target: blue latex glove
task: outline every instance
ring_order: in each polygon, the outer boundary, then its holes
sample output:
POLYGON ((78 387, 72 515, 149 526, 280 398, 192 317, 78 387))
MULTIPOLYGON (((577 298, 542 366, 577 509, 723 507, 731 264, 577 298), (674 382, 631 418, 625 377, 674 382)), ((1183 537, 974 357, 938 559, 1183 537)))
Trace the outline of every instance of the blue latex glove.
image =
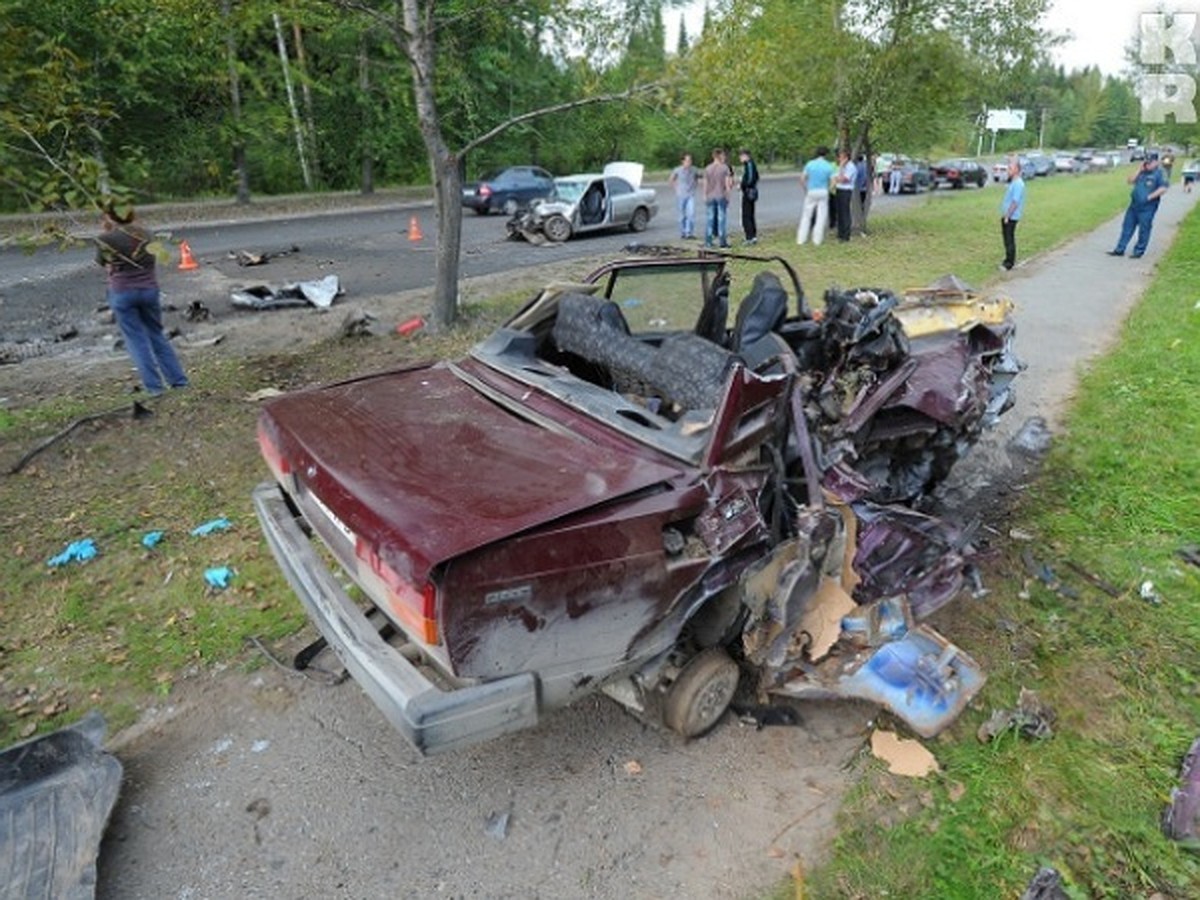
POLYGON ((72 542, 59 554, 49 559, 46 563, 52 567, 57 567, 73 561, 85 562, 97 556, 97 549, 93 540, 88 538, 72 542))
POLYGON ((164 536, 164 531, 150 531, 144 535, 141 541, 142 545, 148 549, 152 549, 160 543, 164 536))
POLYGON ((210 568, 205 571, 204 576, 205 580, 209 586, 218 589, 223 589, 227 588, 234 574, 233 570, 228 566, 210 568))
POLYGON ((222 517, 217 519, 212 520, 194 528, 190 533, 194 536, 206 536, 218 531, 224 531, 232 528, 232 523, 226 518, 222 517))

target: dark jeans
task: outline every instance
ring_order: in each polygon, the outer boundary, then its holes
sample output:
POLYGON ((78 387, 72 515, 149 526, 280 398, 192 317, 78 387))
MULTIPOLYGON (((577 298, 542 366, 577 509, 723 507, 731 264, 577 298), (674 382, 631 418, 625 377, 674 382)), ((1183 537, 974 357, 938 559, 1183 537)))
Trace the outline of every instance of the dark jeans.
POLYGON ((1015 265, 1016 251, 1016 243, 1015 234, 1018 223, 1018 220, 1008 220, 1002 219, 1001 226, 1002 234, 1005 250, 1005 256, 1002 264, 1005 269, 1010 269, 1015 265))
POLYGON ((853 190, 838 188, 835 192, 836 196, 837 228, 837 236, 840 241, 846 241, 850 240, 852 219, 851 206, 853 190))
POLYGON ((749 199, 743 195, 741 205, 741 218, 742 226, 746 240, 755 240, 757 237, 757 229, 755 213, 756 201, 749 199))
POLYGON ((1132 255, 1140 257, 1145 253, 1150 237, 1153 220, 1157 211, 1158 205, 1157 200, 1149 203, 1139 204, 1130 204, 1126 211, 1119 240, 1115 249, 1117 253, 1123 254, 1136 229, 1138 237, 1132 255))

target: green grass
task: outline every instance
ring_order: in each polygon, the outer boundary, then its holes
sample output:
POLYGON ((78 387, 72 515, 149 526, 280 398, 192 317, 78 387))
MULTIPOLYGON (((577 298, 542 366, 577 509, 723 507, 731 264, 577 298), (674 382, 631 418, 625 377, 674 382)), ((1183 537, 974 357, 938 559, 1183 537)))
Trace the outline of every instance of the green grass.
POLYGON ((1153 286, 1122 329, 1120 347, 1088 370, 1058 445, 1018 513, 1020 526, 1038 536, 1031 549, 1078 589, 1079 599, 1064 598, 1026 577, 1015 546, 992 569, 988 600, 958 605, 949 631, 984 665, 990 680, 979 700, 952 732, 931 745, 944 770, 931 784, 896 781, 873 765, 842 813, 842 828, 831 860, 809 880, 807 897, 1016 898, 1041 864, 1055 865, 1068 880, 1071 897, 1200 897, 1200 860, 1161 835, 1158 824, 1184 752, 1200 731, 1200 571, 1176 557, 1180 546, 1200 540, 1200 309, 1196 309, 1200 216, 1190 215, 1160 266, 1153 286), (1058 712, 1054 738, 1035 744, 1010 736, 983 746, 974 733, 991 709, 1013 707, 1021 686, 1033 689, 1058 712), (1115 600, 1071 575, 1069 560, 1126 590, 1115 600), (1164 600, 1158 607, 1139 598, 1138 585, 1150 580, 1164 600), (957 802, 949 796, 951 784, 965 789, 957 802), (928 790, 925 804, 912 800, 928 790))
MULTIPOLYGON (((841 244, 830 234, 821 246, 795 245, 795 226, 768 235, 757 249, 782 255, 796 267, 810 302, 819 305, 821 295, 830 285, 883 287, 897 290, 925 286, 943 274, 955 274, 977 288, 995 281, 1003 254, 999 211, 1004 185, 991 184, 983 189, 939 190, 904 200, 902 208, 868 219, 869 236, 841 244)), ((1126 204, 1129 189, 1120 170, 1102 173, 1029 179, 1025 215, 1017 230, 1018 262, 1054 247, 1067 238, 1091 230, 1116 215, 1126 204)), ((800 196, 796 187, 798 217, 800 196)))

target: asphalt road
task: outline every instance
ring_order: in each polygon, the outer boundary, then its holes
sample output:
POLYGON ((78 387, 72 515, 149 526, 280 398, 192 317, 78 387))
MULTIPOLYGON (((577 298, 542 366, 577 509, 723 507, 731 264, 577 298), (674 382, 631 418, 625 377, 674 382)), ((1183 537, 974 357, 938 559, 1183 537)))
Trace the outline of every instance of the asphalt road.
MULTIPOLYGON (((354 208, 313 212, 289 217, 185 224, 155 220, 152 208, 146 212, 145 225, 176 240, 186 240, 199 263, 247 283, 295 281, 337 273, 348 300, 398 293, 433 284, 435 262, 434 249, 438 225, 434 211, 427 202, 380 208, 354 208), (239 269, 229 255, 239 249, 260 253, 278 253, 297 248, 282 261, 263 268, 239 269), (415 215, 424 239, 415 242, 408 239, 409 221, 415 215)), ((44 248, 31 255, 14 246, 0 246, 0 342, 52 337, 56 331, 83 320, 104 303, 103 279, 89 246, 83 245, 64 250, 44 248)), ((503 215, 479 216, 464 209, 460 275, 465 278, 492 275, 553 262, 599 255, 613 255, 632 241, 648 244, 671 242, 678 239, 678 222, 673 194, 668 186, 658 186, 659 211, 645 232, 636 235, 624 229, 580 236, 563 244, 536 246, 507 239, 503 215)), ((763 177, 757 211, 760 229, 797 221, 802 197, 796 174, 763 177)), ((740 200, 735 199, 730 209, 730 235, 736 245, 741 243, 740 200)), ((882 215, 910 197, 875 197, 873 215, 882 215)), ((164 282, 165 299, 170 302, 170 285, 164 282)))

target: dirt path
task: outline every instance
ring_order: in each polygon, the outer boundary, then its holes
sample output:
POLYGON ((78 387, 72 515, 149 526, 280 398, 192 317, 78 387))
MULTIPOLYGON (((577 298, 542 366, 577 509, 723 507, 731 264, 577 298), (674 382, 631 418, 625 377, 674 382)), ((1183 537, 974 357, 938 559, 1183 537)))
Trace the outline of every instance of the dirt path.
MULTIPOLYGON (((853 704, 812 704, 799 727, 756 729, 729 720, 705 739, 688 743, 640 724, 604 698, 590 698, 528 732, 461 753, 422 761, 390 728, 352 681, 330 687, 268 666, 253 674, 232 670, 184 682, 172 701, 111 742, 126 767, 126 783, 102 850, 98 897, 107 898, 378 897, 754 897, 779 881, 798 858, 808 866, 820 859, 834 833, 835 817, 874 710, 853 704)), ((1177 190, 1166 195, 1149 256, 1139 261, 1104 256, 1116 236, 1116 221, 1014 271, 1002 284, 1019 303, 1019 350, 1029 364, 1017 405, 998 433, 990 435, 955 487, 967 499, 1008 464, 1005 442, 1029 415, 1043 415, 1054 424, 1071 392, 1077 366, 1112 340, 1194 198, 1177 190)))

